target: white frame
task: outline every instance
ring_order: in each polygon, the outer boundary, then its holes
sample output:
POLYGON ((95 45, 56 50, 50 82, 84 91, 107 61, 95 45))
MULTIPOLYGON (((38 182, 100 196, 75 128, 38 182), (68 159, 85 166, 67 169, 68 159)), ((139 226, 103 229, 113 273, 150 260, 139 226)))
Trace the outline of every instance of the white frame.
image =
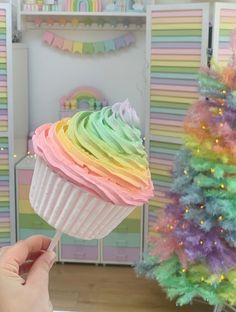
MULTIPOLYGON (((150 142, 151 138, 149 126, 150 124, 150 107, 149 103, 150 95, 150 85, 151 87, 150 78, 150 67, 151 45, 151 15, 152 11, 157 10, 161 11, 170 10, 176 10, 199 9, 203 10, 202 22, 203 28, 202 26, 202 38, 201 55, 202 65, 207 65, 207 50, 208 46, 209 24, 209 3, 193 3, 191 4, 186 4, 152 5, 147 6, 146 31, 146 52, 147 74, 146 79, 147 83, 146 94, 146 121, 145 126, 146 124, 145 135, 145 147, 149 157, 150 142), (206 25, 207 23, 207 27, 204 27, 206 25)), ((144 210, 144 242, 147 241, 149 229, 148 226, 148 213, 149 215, 148 207, 147 203, 144 210)), ((144 247, 144 252, 147 252, 147 243, 144 247)))
POLYGON ((236 3, 230 3, 216 2, 214 5, 214 11, 213 24, 212 43, 213 55, 212 55, 217 62, 218 59, 219 41, 219 35, 220 19, 220 15, 221 9, 236 9, 236 3))
MULTIPOLYGON (((232 3, 228 3, 218 2, 214 4, 214 9, 213 24, 212 43, 213 54, 212 55, 215 61, 217 61, 219 56, 218 54, 219 48, 219 41, 220 21, 220 13, 222 9, 232 9, 236 10, 236 4, 232 3)), ((224 306, 226 307, 219 306, 221 305, 216 305, 214 309, 214 312, 232 311, 236 312, 236 309, 233 307, 229 305, 224 306)))

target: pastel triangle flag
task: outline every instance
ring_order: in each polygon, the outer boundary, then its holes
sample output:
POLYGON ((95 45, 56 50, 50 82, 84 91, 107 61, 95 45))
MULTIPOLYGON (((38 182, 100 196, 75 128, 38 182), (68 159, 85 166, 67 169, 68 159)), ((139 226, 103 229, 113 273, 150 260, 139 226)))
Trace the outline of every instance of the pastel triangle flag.
POLYGON ((108 40, 104 42, 105 48, 105 49, 107 52, 112 51, 113 51, 117 48, 115 48, 115 44, 114 40, 108 40))
POLYGON ((53 41, 55 36, 52 32, 47 31, 45 32, 44 32, 42 40, 44 40, 42 41, 48 44, 51 45, 53 41))
POLYGON ((72 51, 73 47, 73 41, 69 40, 64 40, 63 47, 62 45, 62 50, 67 51, 72 51))
POLYGON ((83 53, 86 54, 93 54, 94 52, 94 47, 92 43, 84 43, 83 48, 83 53))
POLYGON ((115 43, 116 49, 120 49, 126 47, 126 44, 124 39, 123 36, 121 37, 119 37, 115 39, 115 43))
POLYGON ((131 44, 135 43, 135 38, 133 34, 134 33, 129 33, 125 35, 124 38, 125 41, 127 46, 129 46, 131 44))
POLYGON ((53 42, 52 41, 52 46, 56 48, 62 48, 64 41, 64 39, 58 36, 55 36, 53 42))
POLYGON ((96 53, 101 53, 105 52, 105 47, 104 42, 100 41, 99 42, 95 42, 94 45, 95 54, 96 53))
POLYGON ((74 41, 73 44, 72 52, 74 53, 78 53, 82 54, 83 50, 83 43, 78 41, 74 41))

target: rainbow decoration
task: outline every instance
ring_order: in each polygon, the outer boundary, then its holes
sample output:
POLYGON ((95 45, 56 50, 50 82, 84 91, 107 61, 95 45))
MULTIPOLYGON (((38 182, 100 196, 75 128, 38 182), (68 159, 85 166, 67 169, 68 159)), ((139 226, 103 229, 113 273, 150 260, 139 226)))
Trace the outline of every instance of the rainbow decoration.
POLYGON ((7 65, 7 13, 6 9, 0 6, 0 246, 9 245, 10 243, 10 200, 9 177, 9 162, 8 139, 8 94, 7 90, 8 86, 7 65))
POLYGON ((119 36, 113 39, 103 41, 91 42, 84 42, 71 40, 61 37, 57 35, 52 32, 47 31, 43 33, 42 41, 46 44, 50 46, 61 50, 65 52, 75 53, 80 55, 85 54, 99 54, 108 52, 112 52, 118 50, 126 48, 135 43, 135 39, 134 34, 130 32, 124 35, 119 36))
POLYGON ((229 62, 232 57, 232 49, 230 45, 230 37, 231 33, 236 27, 236 4, 230 3, 215 3, 215 19, 214 23, 213 44, 213 55, 217 62, 224 66, 229 62))
POLYGON ((64 10, 67 11, 71 11, 78 12, 76 11, 83 12, 101 12, 102 10, 102 4, 101 0, 66 0, 65 3, 64 10))
POLYGON ((98 110, 102 108, 103 106, 107 106, 108 102, 100 91, 93 87, 87 86, 80 86, 74 90, 69 94, 67 96, 63 96, 60 100, 60 104, 61 118, 68 117, 72 116, 72 115, 78 111, 83 110, 98 110))
POLYGON ((187 4, 183 6, 153 6, 149 8, 148 17, 151 36, 149 44, 150 50, 150 91, 149 89, 150 113, 148 123, 150 127, 149 131, 150 135, 148 145, 149 145, 150 167, 155 189, 155 197, 149 201, 148 229, 150 233, 157 218, 158 209, 163 207, 171 201, 166 195, 172 184, 172 170, 174 159, 182 144, 183 131, 182 124, 187 110, 190 106, 198 97, 198 89, 197 82, 199 67, 207 61, 202 52, 207 50, 207 35, 203 36, 203 30, 208 23, 207 19, 208 15, 208 6, 205 4, 187 4))

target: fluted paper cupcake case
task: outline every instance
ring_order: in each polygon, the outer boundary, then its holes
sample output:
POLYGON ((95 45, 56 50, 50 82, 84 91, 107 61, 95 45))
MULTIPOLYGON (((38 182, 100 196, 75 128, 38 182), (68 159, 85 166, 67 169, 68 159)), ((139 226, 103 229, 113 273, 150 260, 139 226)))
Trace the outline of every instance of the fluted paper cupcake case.
POLYGON ((37 156, 30 191, 29 198, 32 206, 36 213, 40 216, 49 224, 60 231, 71 236, 83 239, 100 239, 106 236, 130 214, 135 207, 129 206, 115 205, 99 198, 68 181, 51 170, 43 159, 37 156))

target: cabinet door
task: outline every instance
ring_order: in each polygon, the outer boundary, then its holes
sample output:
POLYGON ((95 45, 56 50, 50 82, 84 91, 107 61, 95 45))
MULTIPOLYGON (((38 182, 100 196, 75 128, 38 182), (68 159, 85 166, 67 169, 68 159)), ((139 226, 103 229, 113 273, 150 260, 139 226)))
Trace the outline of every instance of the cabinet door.
POLYGON ((145 242, 147 242, 147 236, 152 233, 152 227, 156 220, 158 213, 169 201, 164 194, 170 190, 172 183, 172 173, 173 165, 176 155, 181 147, 183 138, 183 132, 182 123, 186 113, 191 104, 199 97, 198 90, 198 73, 201 66, 207 64, 207 57, 209 14, 209 8, 207 3, 200 3, 199 4, 167 5, 150 6, 148 11, 147 22, 147 61, 149 65, 148 72, 148 77, 147 120, 146 147, 149 152, 150 162, 150 168, 155 190, 155 196, 149 201, 149 208, 146 212, 145 219, 145 242))
POLYGON ((121 224, 117 226, 117 227, 113 232, 103 239, 102 244, 102 263, 127 264, 133 264, 139 260, 142 252, 142 211, 143 211, 141 207, 137 207, 121 224))
POLYGON ((29 201, 29 196, 30 186, 33 174, 33 169, 16 169, 16 180, 17 194, 17 198, 16 203, 17 201, 18 221, 18 239, 24 239, 32 235, 38 235, 36 234, 44 235, 52 237, 55 233, 55 230, 40 217, 33 210, 29 201))
POLYGON ((230 43, 230 39, 231 33, 236 27, 236 3, 215 3, 214 15, 213 41, 213 55, 214 59, 218 61, 222 65, 226 64, 231 60, 232 56, 232 48, 230 43))
POLYGON ((70 237, 70 236, 64 234, 61 239, 60 246, 60 260, 64 262, 89 262, 96 263, 100 262, 99 251, 100 245, 98 240, 82 240, 70 237))

